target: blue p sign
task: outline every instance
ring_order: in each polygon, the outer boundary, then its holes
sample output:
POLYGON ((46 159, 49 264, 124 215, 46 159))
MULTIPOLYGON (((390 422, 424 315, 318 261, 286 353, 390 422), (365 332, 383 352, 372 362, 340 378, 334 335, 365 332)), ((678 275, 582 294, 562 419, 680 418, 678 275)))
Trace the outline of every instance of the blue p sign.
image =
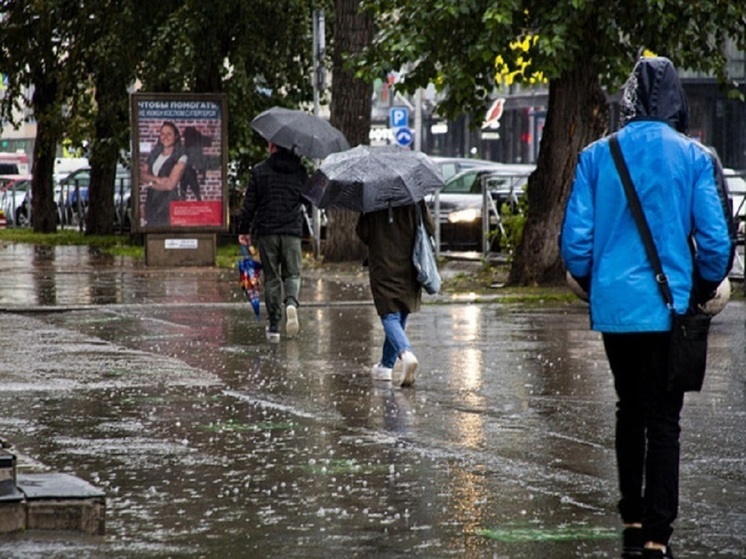
POLYGON ((390 109, 390 128, 400 128, 408 126, 409 116, 409 110, 405 107, 394 107, 390 109))

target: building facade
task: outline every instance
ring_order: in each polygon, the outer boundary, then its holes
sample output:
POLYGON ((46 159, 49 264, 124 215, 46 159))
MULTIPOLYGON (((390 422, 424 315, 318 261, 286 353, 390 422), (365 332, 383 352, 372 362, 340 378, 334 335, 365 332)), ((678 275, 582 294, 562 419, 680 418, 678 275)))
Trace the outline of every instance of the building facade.
MULTIPOLYGON (((430 155, 472 157, 508 163, 536 163, 548 102, 548 92, 545 87, 527 91, 516 88, 504 96, 499 118, 483 128, 484 115, 466 115, 454 120, 445 120, 436 116, 437 98, 433 91, 426 91, 422 100, 421 150, 430 155)), ((682 83, 688 97, 690 113, 689 135, 716 150, 724 166, 739 170, 746 170, 746 101, 730 97, 712 77, 681 71, 682 83)), ((412 99, 397 95, 390 97, 390 83, 382 83, 375 93, 371 137, 372 143, 393 143, 388 121, 388 111, 394 106, 406 106, 412 114, 416 108, 412 99)), ((741 93, 746 99, 746 54, 730 48, 728 70, 733 83, 737 83, 741 93)), ((608 97, 610 112, 609 130, 617 130, 619 121, 618 99, 618 95, 608 97)))

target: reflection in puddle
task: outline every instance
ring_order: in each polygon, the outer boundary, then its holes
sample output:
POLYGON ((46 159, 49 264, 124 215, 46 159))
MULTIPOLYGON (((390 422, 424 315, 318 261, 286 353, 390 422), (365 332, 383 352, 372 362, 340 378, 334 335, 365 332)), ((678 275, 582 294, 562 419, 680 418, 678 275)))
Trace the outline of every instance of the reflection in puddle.
MULTIPOLYGON (((0 312, 0 329, 14 334, 0 337, 0 433, 30 457, 56 470, 72 473, 104 489, 107 495, 107 535, 99 540, 65 535, 22 534, 0 540, 1 557, 120 557, 397 557, 592 557, 617 555, 616 473, 613 449, 613 388, 600 341, 588 332, 585 311, 509 311, 488 305, 427 305, 411 319, 412 340, 422 367, 414 388, 403 390, 394 384, 372 383, 367 369, 380 350, 382 331, 372 305, 300 306, 302 330, 297 339, 269 345, 245 306, 146 306, 97 308, 29 316, 0 312)), ((708 388, 685 409, 685 452, 694 458, 683 473, 682 503, 687 511, 679 538, 693 554, 706 557, 711 550, 702 533, 714 530, 729 549, 741 549, 746 523, 735 514, 746 497, 742 476, 742 410, 745 404, 739 373, 743 367, 743 304, 725 312, 713 335, 713 369, 708 388)))

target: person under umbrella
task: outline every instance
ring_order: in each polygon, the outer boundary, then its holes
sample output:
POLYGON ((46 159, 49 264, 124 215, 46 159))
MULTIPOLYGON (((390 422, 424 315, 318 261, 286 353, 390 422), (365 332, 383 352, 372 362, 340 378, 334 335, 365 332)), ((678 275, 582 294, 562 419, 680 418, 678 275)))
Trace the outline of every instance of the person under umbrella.
POLYGON ((415 235, 420 214, 429 234, 433 234, 435 227, 425 202, 421 200, 415 203, 360 214, 355 232, 368 249, 368 263, 370 286, 376 309, 381 321, 385 335, 380 361, 371 368, 373 380, 391 381, 396 360, 401 360, 402 366, 401 386, 406 387, 413 385, 419 364, 405 330, 409 315, 420 310, 422 291, 412 257, 415 235))
POLYGON ((420 310, 422 290, 412 256, 419 219, 423 220, 429 234, 433 234, 435 226, 424 200, 425 195, 443 185, 442 178, 432 162, 423 153, 394 148, 372 148, 368 146, 358 146, 353 149, 329 155, 315 172, 304 188, 303 195, 320 208, 336 207, 361 212, 356 228, 356 234, 367 247, 370 285, 375 306, 382 322, 384 337, 381 359, 370 371, 375 380, 392 381, 394 367, 399 359, 402 363, 401 386, 410 386, 414 383, 419 363, 405 331, 410 314, 420 310))
POLYGON ((300 158, 289 150, 269 142, 268 147, 270 156, 253 167, 247 188, 238 228, 240 244, 248 247, 254 240, 259 250, 264 277, 265 303, 268 315, 267 340, 275 343, 280 341, 280 326, 285 308, 286 334, 293 338, 299 331, 298 312, 302 255, 301 246, 303 230, 302 189, 307 179, 307 172, 300 158))

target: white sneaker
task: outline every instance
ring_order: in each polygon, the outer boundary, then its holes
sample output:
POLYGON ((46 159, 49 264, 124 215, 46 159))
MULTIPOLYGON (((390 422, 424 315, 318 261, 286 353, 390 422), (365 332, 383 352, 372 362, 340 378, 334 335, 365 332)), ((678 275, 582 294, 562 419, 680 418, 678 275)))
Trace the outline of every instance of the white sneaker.
POLYGON ((378 363, 371 368, 371 373, 373 380, 380 381, 391 381, 393 372, 392 368, 385 367, 380 363, 378 363))
POLYGON ((297 308, 293 305, 288 305, 286 308, 286 332, 289 337, 293 337, 298 334, 299 330, 299 323, 298 319, 297 308))
POLYGON ((280 333, 275 331, 270 331, 269 327, 267 327, 265 331, 267 341, 271 343, 279 343, 280 341, 280 333))
POLYGON ((402 387, 408 387, 413 385, 415 381, 415 378, 418 367, 418 361, 415 355, 410 350, 406 350, 401 354, 400 358, 402 362, 403 376, 401 384, 402 387))

